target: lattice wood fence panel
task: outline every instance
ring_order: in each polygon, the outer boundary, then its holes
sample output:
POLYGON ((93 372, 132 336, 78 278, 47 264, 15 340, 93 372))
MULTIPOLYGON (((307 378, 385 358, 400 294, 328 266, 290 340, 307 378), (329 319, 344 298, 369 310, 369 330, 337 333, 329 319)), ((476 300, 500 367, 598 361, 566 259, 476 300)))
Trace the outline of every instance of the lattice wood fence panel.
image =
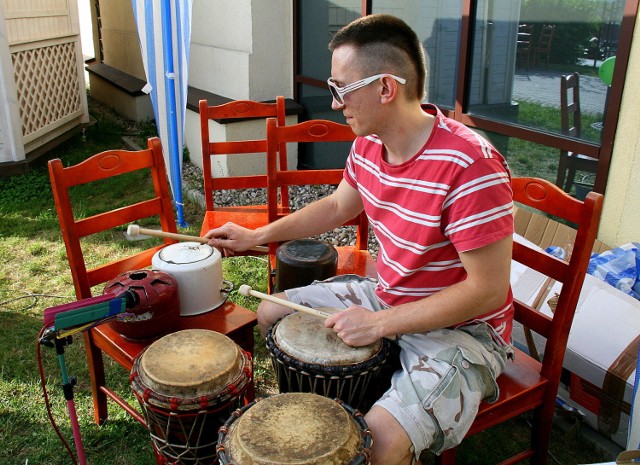
POLYGON ((80 96, 80 87, 77 69, 76 50, 74 41, 55 45, 16 52, 12 54, 14 72, 20 110, 22 118, 22 129, 26 142, 41 130, 62 120, 67 120, 69 116, 76 116, 82 112, 82 104, 80 96))

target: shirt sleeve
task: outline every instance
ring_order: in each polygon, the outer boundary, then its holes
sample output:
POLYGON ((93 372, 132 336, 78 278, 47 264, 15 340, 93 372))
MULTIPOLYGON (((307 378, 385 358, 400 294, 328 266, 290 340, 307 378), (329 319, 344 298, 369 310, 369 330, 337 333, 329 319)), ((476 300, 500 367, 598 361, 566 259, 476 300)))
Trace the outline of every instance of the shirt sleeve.
POLYGON ((355 165, 353 162, 353 154, 356 146, 356 142, 355 140, 351 147, 350 152, 348 156, 343 174, 343 178, 349 185, 355 189, 357 189, 357 183, 356 178, 355 165))
POLYGON ((443 205, 442 218, 443 233, 447 236, 458 252, 463 252, 476 249, 490 244, 513 234, 513 196, 509 171, 498 158, 482 158, 477 160, 464 170, 456 179, 443 205))

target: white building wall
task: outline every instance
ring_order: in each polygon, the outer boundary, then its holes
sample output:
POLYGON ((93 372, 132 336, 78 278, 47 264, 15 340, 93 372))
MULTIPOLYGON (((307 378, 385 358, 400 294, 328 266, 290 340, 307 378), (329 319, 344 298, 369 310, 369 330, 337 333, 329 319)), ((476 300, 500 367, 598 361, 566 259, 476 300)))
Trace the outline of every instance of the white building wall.
POLYGON ((194 0, 193 13, 189 81, 191 86, 233 99, 269 100, 278 95, 292 96, 293 92, 292 73, 292 32, 293 20, 290 2, 285 0, 239 0, 232 2, 221 0, 194 0))
POLYGON ((640 21, 636 21, 623 94, 607 186, 604 201, 604 205, 598 238, 609 245, 616 246, 640 240, 638 229, 640 222, 640 114, 637 109, 640 92, 640 81, 637 77, 640 72, 640 21))
POLYGON ((488 47, 490 54, 484 66, 487 72, 486 104, 501 104, 510 103, 512 97, 513 81, 515 66, 517 29, 520 9, 520 1, 508 0, 494 0, 493 4, 491 42, 488 47))
MULTIPOLYGON (((273 100, 279 95, 291 98, 293 94, 293 22, 291 2, 287 0, 237 0, 233 2, 222 0, 194 0, 193 6, 189 77, 189 86, 232 99, 273 100)), ((253 174, 265 172, 266 166, 261 157, 219 156, 211 166, 216 176, 253 174)), ((230 140, 264 138, 264 120, 224 124, 210 123, 210 134, 217 140, 230 140)), ((199 114, 187 110, 185 124, 185 144, 189 150, 192 163, 202 168, 199 114)), ((289 153, 289 166, 295 167, 297 163, 297 150, 291 149, 289 153)), ((289 118, 287 123, 296 123, 295 118, 289 118)))
POLYGON ((253 100, 269 100, 274 99, 276 95, 293 96, 293 90, 293 14, 288 0, 271 0, 267 2, 263 0, 252 0, 252 16, 257 19, 252 22, 253 51, 249 60, 249 98, 253 100))
POLYGON ((13 69, 8 42, 3 9, 0 3, 0 163, 5 162, 13 162, 25 159, 24 146, 22 142, 21 126, 17 101, 17 97, 13 75, 13 69))
POLYGON ((100 2, 100 13, 103 61, 106 64, 140 79, 146 79, 142 59, 140 44, 131 0, 109 0, 100 2))

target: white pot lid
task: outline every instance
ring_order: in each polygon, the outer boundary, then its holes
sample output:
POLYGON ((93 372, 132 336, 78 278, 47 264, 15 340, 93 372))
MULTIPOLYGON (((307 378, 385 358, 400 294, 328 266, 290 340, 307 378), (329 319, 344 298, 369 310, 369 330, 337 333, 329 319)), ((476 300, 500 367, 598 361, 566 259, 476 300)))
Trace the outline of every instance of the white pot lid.
POLYGON ((196 263, 208 259, 218 251, 207 244, 202 244, 194 242, 182 242, 184 243, 174 244, 164 248, 159 251, 158 258, 167 263, 178 264, 176 265, 196 263))

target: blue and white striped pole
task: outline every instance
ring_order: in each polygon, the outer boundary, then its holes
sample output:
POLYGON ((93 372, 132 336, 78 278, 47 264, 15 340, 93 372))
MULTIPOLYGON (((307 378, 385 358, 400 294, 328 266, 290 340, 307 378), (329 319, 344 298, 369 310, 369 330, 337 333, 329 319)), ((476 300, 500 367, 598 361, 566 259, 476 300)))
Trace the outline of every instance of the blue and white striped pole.
POLYGON ((174 203, 176 208, 178 224, 183 227, 186 226, 183 214, 181 164, 181 148, 178 143, 177 136, 178 127, 177 122, 175 90, 175 75, 173 55, 173 32, 172 21, 173 17, 171 5, 171 0, 163 0, 162 5, 162 42, 165 67, 164 78, 164 82, 166 90, 167 102, 168 146, 169 152, 171 184, 173 188, 174 203))

